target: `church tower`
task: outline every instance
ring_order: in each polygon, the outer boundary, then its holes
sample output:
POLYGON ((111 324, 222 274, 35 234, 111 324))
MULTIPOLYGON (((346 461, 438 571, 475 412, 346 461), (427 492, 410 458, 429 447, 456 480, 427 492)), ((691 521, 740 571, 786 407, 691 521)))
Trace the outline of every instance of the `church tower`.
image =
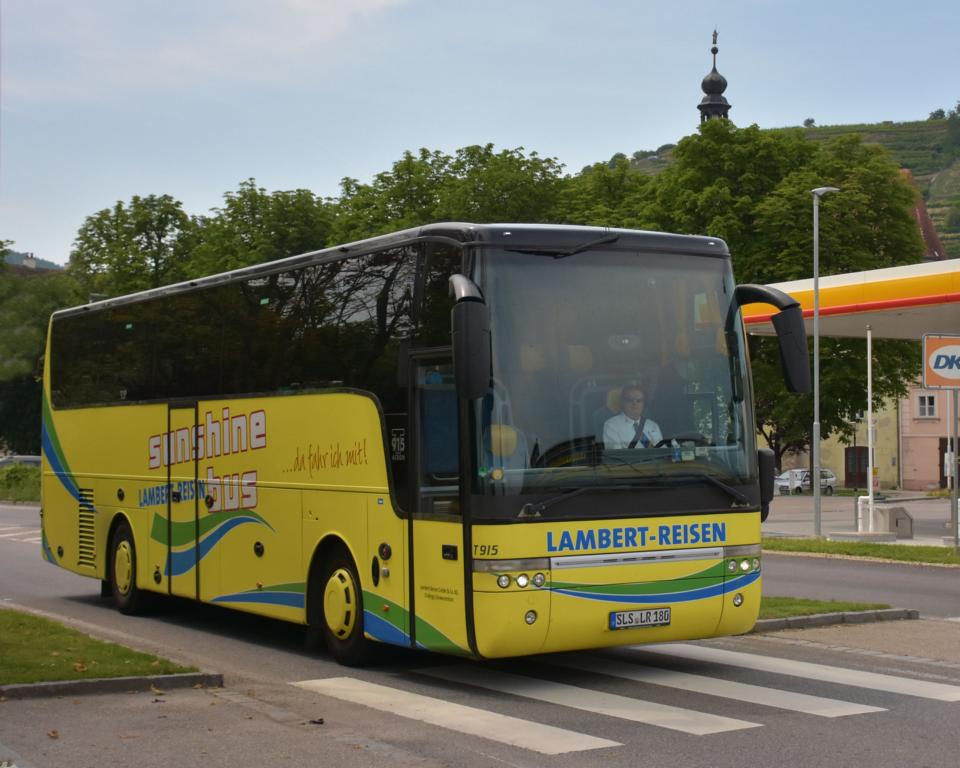
POLYGON ((714 29, 713 36, 713 45, 711 49, 713 56, 713 70, 702 80, 702 89, 705 95, 698 106, 701 116, 701 123, 713 118, 726 118, 731 106, 723 95, 727 87, 727 81, 716 69, 716 56, 718 52, 717 41, 718 33, 714 29))

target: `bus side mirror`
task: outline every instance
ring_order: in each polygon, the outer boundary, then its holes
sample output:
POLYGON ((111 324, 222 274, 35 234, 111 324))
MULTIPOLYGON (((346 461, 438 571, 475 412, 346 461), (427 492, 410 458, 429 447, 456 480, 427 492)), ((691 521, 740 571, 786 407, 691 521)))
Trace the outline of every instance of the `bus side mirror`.
POLYGON ((799 393, 811 391, 811 377, 803 316, 800 305, 788 308, 776 314, 771 319, 778 336, 782 368, 788 391, 799 393))
POLYGON ((769 514, 769 505, 774 496, 775 472, 775 454, 773 450, 765 448, 758 450, 758 463, 760 492, 761 522, 765 521, 769 514))
POLYGON ((451 291, 457 298, 451 313, 454 369, 458 396, 464 399, 480 399, 489 392, 491 379, 491 343, 489 310, 475 284, 463 275, 455 275, 450 278, 451 291))
POLYGON ((776 331, 779 343, 780 355, 784 378, 789 391, 798 393, 811 392, 811 375, 802 310, 798 302, 786 293, 769 286, 750 284, 736 286, 734 300, 737 307, 752 303, 764 303, 773 305, 781 311, 772 317, 772 323, 776 331))

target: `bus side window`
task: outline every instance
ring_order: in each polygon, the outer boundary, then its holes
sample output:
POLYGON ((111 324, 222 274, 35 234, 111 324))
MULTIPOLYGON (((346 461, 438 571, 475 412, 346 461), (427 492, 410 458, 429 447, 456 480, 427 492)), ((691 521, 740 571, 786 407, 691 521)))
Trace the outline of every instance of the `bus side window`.
POLYGON ((426 374, 426 380, 422 387, 420 394, 422 454, 422 471, 421 484, 426 485, 445 485, 457 482, 459 470, 458 452, 457 401, 456 392, 452 385, 444 384, 444 378, 438 370, 426 374))
POLYGON ((416 507, 420 513, 432 516, 459 515, 459 467, 458 402, 453 377, 452 364, 421 364, 416 373, 418 424, 420 446, 418 456, 418 495, 416 507))

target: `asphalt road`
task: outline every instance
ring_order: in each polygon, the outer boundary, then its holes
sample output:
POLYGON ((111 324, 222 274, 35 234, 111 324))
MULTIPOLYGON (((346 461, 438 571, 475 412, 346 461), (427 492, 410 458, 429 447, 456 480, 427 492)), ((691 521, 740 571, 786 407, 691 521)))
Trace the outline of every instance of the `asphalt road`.
POLYGON ((946 568, 856 561, 815 557, 806 557, 766 552, 763 557, 763 590, 766 595, 838 600, 889 604, 893 607, 916 609, 925 617, 960 617, 960 568, 946 568))
POLYGON ((0 743, 18 754, 17 766, 137 765, 142 768, 180 763, 214 766, 267 762, 293 766, 585 766, 681 765, 689 768, 769 764, 773 754, 779 763, 802 768, 841 764, 889 768, 902 765, 947 766, 956 765, 956 724, 960 706, 960 663, 929 663, 899 656, 856 653, 781 637, 749 637, 654 647, 633 646, 613 651, 478 664, 421 653, 393 651, 374 669, 347 669, 302 649, 302 628, 181 601, 164 602, 154 615, 123 617, 98 597, 98 583, 55 568, 40 560, 36 509, 0 507, 0 600, 43 610, 90 627, 93 632, 225 674, 225 690, 105 696, 85 700, 9 701, 0 703, 0 743))

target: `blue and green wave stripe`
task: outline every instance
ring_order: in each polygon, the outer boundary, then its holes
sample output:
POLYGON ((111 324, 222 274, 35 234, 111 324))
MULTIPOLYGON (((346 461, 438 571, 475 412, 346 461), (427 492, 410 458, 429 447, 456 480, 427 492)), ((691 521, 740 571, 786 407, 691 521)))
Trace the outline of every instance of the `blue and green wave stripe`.
POLYGON ((303 609, 305 605, 306 587, 305 581, 265 586, 254 589, 222 595, 212 598, 211 602, 223 604, 263 604, 303 609))
POLYGON ((165 546, 169 544, 171 548, 171 554, 164 574, 178 576, 187 573, 214 548, 227 533, 239 525, 248 524, 264 525, 272 531, 272 526, 259 514, 251 510, 240 510, 211 513, 199 519, 199 540, 195 539, 197 522, 193 520, 169 522, 170 534, 168 539, 168 522, 164 514, 154 513, 152 522, 151 539, 165 546))
POLYGON ((86 507, 92 509, 91 505, 81 501, 79 489, 68 463, 55 428, 53 416, 46 393, 44 393, 42 400, 43 415, 42 422, 42 453, 53 472, 65 489, 73 498, 86 507))
MULTIPOLYGON (((382 642, 405 647, 410 647, 410 636, 408 632, 410 617, 408 611, 398 604, 375 593, 364 591, 364 631, 371 637, 382 642), (388 611, 378 611, 370 607, 376 605, 389 607, 388 611)), ((470 652, 453 641, 431 624, 417 617, 416 625, 417 648, 463 656, 471 656, 470 652)))
POLYGON ((636 604, 681 603, 707 599, 745 588, 760 579, 760 571, 739 575, 729 578, 694 577, 658 582, 598 586, 594 585, 556 584, 550 585, 553 592, 575 598, 597 601, 636 604))

